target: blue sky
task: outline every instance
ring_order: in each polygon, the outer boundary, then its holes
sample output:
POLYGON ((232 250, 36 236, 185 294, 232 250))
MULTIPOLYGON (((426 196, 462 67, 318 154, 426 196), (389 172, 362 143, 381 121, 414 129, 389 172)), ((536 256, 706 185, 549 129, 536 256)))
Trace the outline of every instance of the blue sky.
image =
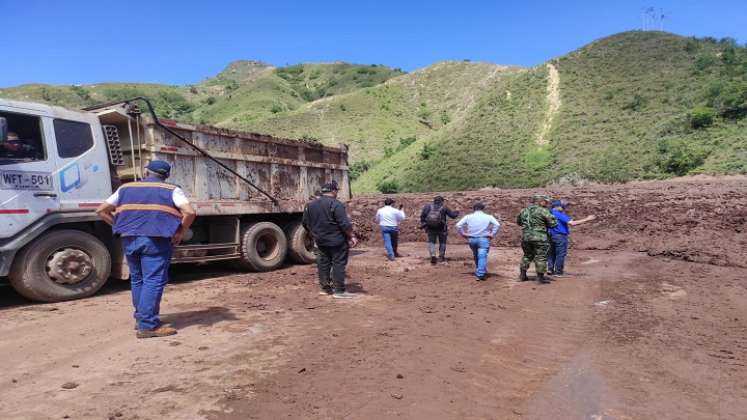
POLYGON ((640 29, 642 9, 651 6, 664 10, 664 30, 690 36, 734 37, 741 43, 747 42, 747 1, 640 0, 598 1, 567 0, 547 1, 388 1, 230 1, 152 1, 0 0, 2 68, 0 72, 0 87, 35 82, 59 84, 129 81, 187 84, 215 75, 231 61, 239 59, 255 59, 279 65, 307 62, 341 61, 384 64, 410 71, 443 60, 470 60, 531 66, 571 51, 595 39, 622 31, 640 29))

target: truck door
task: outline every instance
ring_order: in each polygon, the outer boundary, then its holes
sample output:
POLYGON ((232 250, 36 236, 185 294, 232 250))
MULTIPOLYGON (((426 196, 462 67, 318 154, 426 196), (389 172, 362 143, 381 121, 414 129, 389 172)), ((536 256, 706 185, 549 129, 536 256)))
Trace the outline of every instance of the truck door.
POLYGON ((50 129, 53 133, 55 141, 55 148, 54 153, 57 160, 58 171, 55 178, 56 186, 62 211, 93 210, 111 194, 111 182, 106 148, 100 126, 94 116, 90 121, 77 121, 59 118, 50 118, 50 129))
POLYGON ((9 107, 0 107, 0 117, 5 119, 7 126, 7 138, 0 138, 0 238, 11 237, 43 216, 47 213, 59 210, 59 204, 54 177, 56 162, 53 139, 48 134, 44 126, 44 113, 40 112, 9 107))

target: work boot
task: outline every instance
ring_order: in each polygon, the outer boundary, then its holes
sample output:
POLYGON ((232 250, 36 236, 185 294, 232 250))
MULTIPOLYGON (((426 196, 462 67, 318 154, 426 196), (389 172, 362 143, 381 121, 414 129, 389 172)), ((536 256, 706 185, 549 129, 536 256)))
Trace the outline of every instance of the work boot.
POLYGON ((446 257, 442 255, 442 256, 439 257, 439 261, 443 263, 444 262, 446 262, 446 257))
POLYGON ((545 273, 537 273, 537 281, 541 284, 548 284, 552 281, 549 278, 545 277, 545 273))
POLYGON ((151 330, 139 330, 135 333, 137 338, 144 338, 163 337, 177 334, 177 330, 175 328, 164 326, 162 325, 155 329, 151 330))
POLYGON ((437 261, 437 258, 435 256, 431 256, 430 261, 430 262, 432 265, 436 265, 437 261))
POLYGON ((523 282, 526 281, 528 281, 529 280, 527 275, 527 271, 523 269, 520 270, 519 281, 523 282))
POLYGON ((319 291, 319 295, 328 296, 333 294, 331 293, 333 293, 331 288, 324 288, 319 291))

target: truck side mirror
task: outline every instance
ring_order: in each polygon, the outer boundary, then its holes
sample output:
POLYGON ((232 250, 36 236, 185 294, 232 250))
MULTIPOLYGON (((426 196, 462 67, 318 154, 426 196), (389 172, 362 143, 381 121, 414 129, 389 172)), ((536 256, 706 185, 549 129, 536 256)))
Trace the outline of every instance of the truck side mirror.
POLYGON ((0 142, 6 142, 8 138, 8 128, 7 119, 3 117, 0 117, 0 142))

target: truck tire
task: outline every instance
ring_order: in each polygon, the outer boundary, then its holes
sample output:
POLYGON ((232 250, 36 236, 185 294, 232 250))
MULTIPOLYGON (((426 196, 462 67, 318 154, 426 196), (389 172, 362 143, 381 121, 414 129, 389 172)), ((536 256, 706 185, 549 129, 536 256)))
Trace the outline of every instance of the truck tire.
POLYGON ((288 248, 288 256, 293 262, 301 264, 310 264, 316 262, 316 256, 313 251, 314 243, 307 231, 304 228, 300 222, 294 222, 286 228, 286 233, 289 245, 288 248))
POLYGON ((9 281, 17 292, 28 299, 45 302, 56 302, 81 298, 93 295, 105 284, 109 277, 111 269, 111 261, 109 251, 99 239, 87 233, 76 230, 54 230, 43 235, 20 250, 14 261, 9 274, 9 281))
POLYGON ((282 229, 274 223, 268 222, 261 222, 249 225, 242 230, 241 241, 241 255, 238 262, 240 268, 247 270, 260 271, 270 271, 279 267, 285 260, 287 253, 287 242, 286 237, 282 229))

